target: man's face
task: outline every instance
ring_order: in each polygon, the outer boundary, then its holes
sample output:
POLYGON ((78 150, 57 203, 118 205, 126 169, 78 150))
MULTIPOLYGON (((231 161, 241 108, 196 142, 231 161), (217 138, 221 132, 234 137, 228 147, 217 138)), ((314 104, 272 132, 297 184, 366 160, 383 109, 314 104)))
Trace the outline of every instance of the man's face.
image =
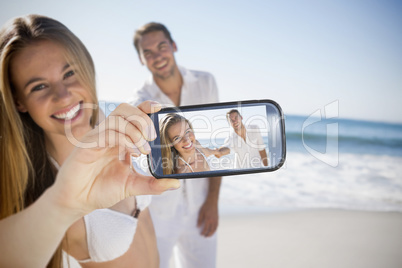
POLYGON ((228 121, 229 119, 229 122, 235 131, 236 130, 240 130, 242 126, 242 116, 236 112, 232 112, 229 116, 228 121))
POLYGON ((143 35, 140 40, 139 45, 140 59, 141 63, 146 65, 155 78, 164 80, 170 77, 174 74, 176 67, 177 69, 174 54, 177 50, 176 44, 173 42, 172 44, 162 31, 156 31, 143 35))

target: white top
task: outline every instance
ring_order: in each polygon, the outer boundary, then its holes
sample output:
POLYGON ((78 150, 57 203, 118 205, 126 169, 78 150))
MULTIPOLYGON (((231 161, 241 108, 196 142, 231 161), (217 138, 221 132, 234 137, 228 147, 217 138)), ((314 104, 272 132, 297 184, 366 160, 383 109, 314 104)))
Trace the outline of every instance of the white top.
MULTIPOLYGON (((185 202, 185 206, 189 214, 198 214, 199 209, 205 200, 207 195, 209 183, 207 178, 189 179, 182 180, 181 187, 174 191, 167 191, 160 195, 152 197, 152 201, 149 207, 154 222, 160 219, 181 221, 175 218, 175 212, 179 205, 185 202)), ((218 102, 218 89, 214 78, 210 73, 198 71, 189 70, 182 67, 178 67, 183 77, 183 86, 181 91, 180 106, 189 105, 212 103, 218 102)), ((133 105, 137 105, 147 100, 159 101, 162 105, 172 107, 174 104, 169 97, 164 94, 155 83, 151 75, 150 77, 139 90, 135 93, 133 105)), ((148 175, 149 173, 148 168, 143 166, 146 161, 141 161, 141 166, 148 175)), ((156 231, 158 236, 158 229, 156 231)))
MULTIPOLYGON (((184 160, 180 155, 179 158, 189 169, 190 169, 193 174, 194 172, 194 171, 190 164, 184 160)), ((208 162, 207 158, 202 151, 201 151, 196 148, 196 149, 203 157, 207 164, 209 169, 210 169, 209 160, 208 162)))
MULTIPOLYGON (((129 248, 133 240, 136 230, 138 220, 131 215, 129 215, 109 209, 98 209, 84 216, 84 220, 86 231, 86 237, 90 258, 86 260, 82 260, 78 261, 64 251, 63 252, 63 267, 71 267, 69 268, 81 267, 78 263, 95 262, 106 262, 117 258, 123 255, 129 248)), ((151 196, 144 195, 142 196, 136 196, 136 207, 141 211, 147 207, 151 201, 151 196)), ((58 170, 60 168, 59 164, 49 154, 49 159, 58 170)))
MULTIPOLYGON (((179 70, 183 78, 183 86, 181 91, 180 106, 213 103, 218 102, 218 89, 214 78, 210 73, 198 71, 189 70, 179 66, 179 70)), ((143 86, 134 94, 134 100, 130 103, 136 106, 144 101, 149 100, 159 101, 163 106, 170 107, 175 106, 171 99, 158 88, 151 75, 145 82, 143 86)))
POLYGON ((129 248, 132 242, 137 226, 137 219, 132 216, 109 209, 98 209, 89 214, 84 217, 85 222, 88 248, 90 258, 86 260, 78 261, 82 263, 87 262, 103 262, 115 259, 124 254, 129 248))
MULTIPOLYGON (((82 260, 78 261, 63 251, 63 267, 71 267, 69 268, 81 267, 78 263, 95 262, 106 262, 118 258, 127 252, 133 240, 136 230, 138 220, 131 215, 126 214, 109 209, 98 209, 84 216, 84 220, 86 229, 86 236, 90 259, 82 260), (66 266, 68 262, 70 266, 66 266)), ((152 197, 145 195, 136 197, 137 204, 137 208, 143 211, 149 204, 152 197)))
POLYGON ((225 141, 223 147, 229 147, 233 153, 234 150, 235 157, 234 168, 237 169, 258 168, 263 167, 263 165, 259 151, 264 150, 266 146, 261 135, 259 128, 255 125, 247 125, 246 128, 246 141, 238 135, 237 135, 232 128, 230 135, 225 141))

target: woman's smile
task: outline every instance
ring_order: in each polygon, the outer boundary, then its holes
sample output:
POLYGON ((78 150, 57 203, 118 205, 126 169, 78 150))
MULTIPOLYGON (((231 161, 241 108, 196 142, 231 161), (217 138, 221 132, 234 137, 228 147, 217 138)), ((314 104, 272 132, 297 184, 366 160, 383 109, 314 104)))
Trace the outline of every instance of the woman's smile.
POLYGON ((189 149, 193 147, 193 142, 189 141, 191 142, 189 144, 182 147, 182 148, 187 149, 189 149))
POLYGON ((73 121, 77 119, 82 113, 82 106, 83 102, 81 100, 79 103, 69 108, 61 110, 56 113, 54 113, 51 117, 55 119, 64 123, 66 121, 73 121))

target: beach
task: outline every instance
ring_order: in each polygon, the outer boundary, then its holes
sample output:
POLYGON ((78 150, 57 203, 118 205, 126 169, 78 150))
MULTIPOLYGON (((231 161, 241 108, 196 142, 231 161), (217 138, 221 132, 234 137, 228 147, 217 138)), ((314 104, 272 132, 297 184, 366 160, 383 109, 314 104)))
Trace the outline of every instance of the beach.
POLYGON ((229 214, 221 215, 218 236, 218 248, 217 267, 240 268, 249 267, 316 268, 398 268, 402 267, 402 212, 382 212, 356 211, 333 209, 311 209, 307 210, 261 213, 229 214))
POLYGON ((402 203, 401 156, 340 153, 337 157, 338 163, 334 167, 309 154, 292 151, 288 153, 287 160, 284 167, 275 172, 227 177, 223 179, 220 200, 220 223, 218 232, 217 268, 255 267, 306 268, 379 268, 402 268, 402 203))
MULTIPOLYGON (((266 172, 223 177, 219 199, 219 218, 217 260, 217 268, 257 268, 261 267, 300 268, 402 268, 402 176, 402 125, 374 122, 339 119, 334 121, 325 120, 304 128, 305 117, 295 116, 287 116, 286 127, 286 161, 280 169, 273 172, 266 172), (328 131, 327 125, 336 125, 336 131, 328 131)), ((171 259, 170 267, 176 267, 171 259)))
POLYGON ((281 169, 271 172, 234 176, 224 177, 221 188, 220 199, 221 211, 225 213, 229 212, 238 213, 253 211, 264 212, 317 208, 335 208, 348 210, 379 211, 402 211, 402 164, 402 157, 383 155, 363 155, 344 153, 332 157, 338 161, 337 165, 333 167, 309 154, 296 152, 288 152, 285 164, 281 169))

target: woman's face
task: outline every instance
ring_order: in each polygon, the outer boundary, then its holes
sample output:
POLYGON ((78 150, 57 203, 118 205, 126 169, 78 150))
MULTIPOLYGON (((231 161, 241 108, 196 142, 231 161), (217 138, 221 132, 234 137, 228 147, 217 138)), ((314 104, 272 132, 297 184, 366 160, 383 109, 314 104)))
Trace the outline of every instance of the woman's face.
POLYGON ((39 41, 30 45, 19 52, 13 57, 10 64, 11 80, 16 91, 16 101, 17 109, 21 112, 28 112, 32 118, 44 131, 47 137, 50 138, 60 135, 66 136, 67 128, 77 138, 85 134, 90 128, 90 121, 93 111, 92 109, 83 109, 84 103, 92 103, 92 99, 88 90, 79 83, 74 63, 70 64, 65 59, 62 46, 54 42, 45 40, 47 41, 39 41))
POLYGON ((195 144, 194 146, 195 138, 193 131, 190 127, 188 123, 184 121, 181 122, 178 122, 170 127, 167 132, 168 136, 170 140, 173 144, 174 148, 178 151, 180 155, 183 155, 191 153, 195 150, 195 144))

